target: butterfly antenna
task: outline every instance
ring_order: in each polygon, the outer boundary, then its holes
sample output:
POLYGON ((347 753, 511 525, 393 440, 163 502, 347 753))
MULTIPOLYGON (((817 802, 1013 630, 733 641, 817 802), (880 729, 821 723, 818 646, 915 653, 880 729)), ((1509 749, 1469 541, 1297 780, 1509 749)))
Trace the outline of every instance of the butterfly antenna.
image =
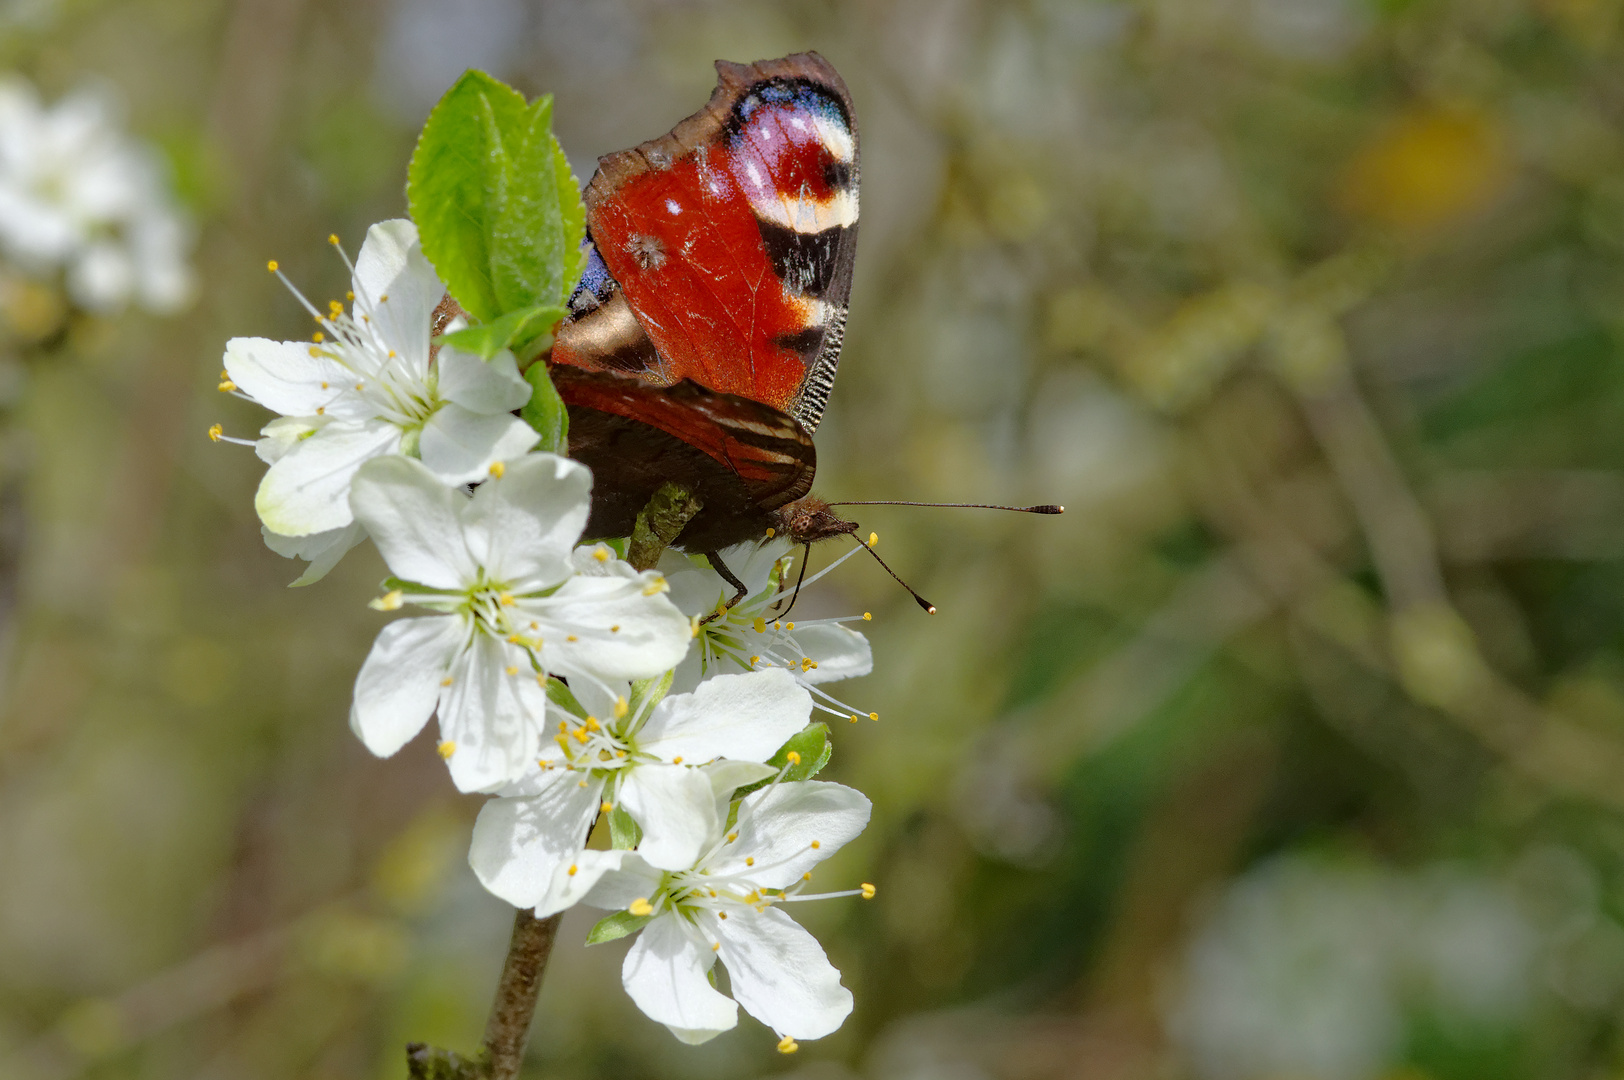
POLYGON ((810 554, 810 542, 804 546, 802 563, 795 588, 788 606, 777 617, 781 619, 787 618, 797 599, 805 576, 810 554))
POLYGON ((873 556, 880 566, 910 594, 924 611, 929 614, 935 614, 937 610, 935 606, 927 601, 893 571, 877 553, 870 544, 865 543, 859 539, 859 544, 867 550, 869 554, 873 556))
POLYGON ((849 501, 828 504, 832 506, 877 506, 881 505, 894 506, 934 507, 953 508, 980 508, 1050 515, 1058 515, 1064 513, 1064 507, 1056 504, 1042 504, 1030 506, 1014 506, 995 504, 950 503, 905 501, 849 501))

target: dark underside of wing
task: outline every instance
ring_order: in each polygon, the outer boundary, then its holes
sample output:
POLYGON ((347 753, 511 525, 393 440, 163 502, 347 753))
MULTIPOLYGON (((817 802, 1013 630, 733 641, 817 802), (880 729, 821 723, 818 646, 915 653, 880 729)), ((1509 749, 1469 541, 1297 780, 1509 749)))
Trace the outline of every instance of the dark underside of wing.
POLYGON ((689 551, 711 551, 763 535, 770 511, 808 493, 815 470, 815 452, 809 435, 791 418, 757 402, 711 391, 690 381, 659 388, 626 376, 556 367, 551 372, 570 415, 569 454, 593 470, 594 490, 587 539, 630 535, 638 513, 666 481, 682 483, 697 495, 704 506, 675 542, 689 551))

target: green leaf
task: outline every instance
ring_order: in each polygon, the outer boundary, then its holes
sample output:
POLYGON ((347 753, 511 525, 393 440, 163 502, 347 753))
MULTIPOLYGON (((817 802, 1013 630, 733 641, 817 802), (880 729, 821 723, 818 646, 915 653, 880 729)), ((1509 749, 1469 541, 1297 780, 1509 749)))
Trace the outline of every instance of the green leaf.
POLYGON ((546 363, 537 361, 525 370, 524 377, 532 387, 532 398, 520 409, 520 417, 542 436, 536 449, 561 454, 567 454, 568 418, 567 408, 548 375, 546 363))
POLYGON ((635 848, 642 838, 642 833, 640 827, 627 811, 617 805, 609 814, 609 823, 612 848, 618 850, 629 850, 635 848))
MULTIPOLYGON (((456 299, 481 324, 492 324, 517 311, 561 308, 584 268, 585 215, 577 184, 551 127, 552 99, 547 94, 528 104, 519 92, 484 73, 470 70, 448 91, 429 116, 409 167, 408 202, 425 252, 456 299)), ((499 339, 524 357, 536 355, 551 342, 540 341, 557 318, 526 317, 478 339, 482 348, 499 339)))
POLYGON ((481 71, 471 70, 458 79, 429 114, 408 168, 407 194, 410 213, 418 228, 423 251, 464 309, 483 322, 503 315, 491 278, 491 258, 487 218, 486 175, 492 167, 492 148, 487 145, 487 115, 498 131, 521 126, 528 110, 522 94, 481 71))
MULTIPOLYGON (((784 782, 807 780, 815 777, 827 764, 832 756, 832 744, 828 725, 815 721, 789 739, 766 764, 776 769, 788 768, 783 777, 784 782), (790 764, 790 753, 798 755, 798 763, 790 764)), ((736 798, 744 796, 772 782, 770 778, 741 788, 736 793, 736 798)))
POLYGON ((637 932, 652 919, 652 915, 637 916, 625 911, 619 911, 605 917, 597 922, 587 935, 586 942, 588 946, 610 942, 637 932))
POLYGON ((543 349, 551 345, 551 329, 567 315, 567 309, 555 306, 538 305, 513 311, 491 321, 470 326, 441 336, 436 341, 479 356, 487 361, 504 349, 519 349, 539 341, 543 349))

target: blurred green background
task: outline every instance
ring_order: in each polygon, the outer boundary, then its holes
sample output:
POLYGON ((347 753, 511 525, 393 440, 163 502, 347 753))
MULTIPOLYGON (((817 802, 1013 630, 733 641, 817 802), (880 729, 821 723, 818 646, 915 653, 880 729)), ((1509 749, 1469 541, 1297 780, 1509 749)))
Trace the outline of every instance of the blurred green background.
POLYGON ((209 443, 209 424, 250 437, 266 417, 214 388, 226 337, 303 337, 308 319, 263 267, 273 257, 314 298, 342 293, 347 275, 324 241, 404 212, 404 165, 426 109, 467 65, 556 96, 559 135, 584 181, 596 156, 655 136, 707 100, 712 62, 821 50, 850 83, 863 135, 862 235, 843 372, 818 439, 824 496, 1064 502, 1062 519, 880 507, 862 513, 890 562, 941 609, 928 619, 876 567, 853 561, 801 603, 832 614, 872 609, 877 674, 836 691, 883 719, 839 728, 832 774, 875 799, 874 824, 825 876, 877 882, 878 898, 798 907, 858 997, 844 1030, 785 1058, 754 1020, 701 1048, 684 1047, 635 1011, 618 986, 622 944, 581 948, 590 912, 567 916, 532 1038, 529 1076, 575 1078, 1399 1080, 1509 1080, 1624 1076, 1624 93, 1624 6, 1617 0, 351 0, 0 0, 0 65, 56 98, 92 81, 123 100, 129 130, 159 147, 197 230, 195 303, 180 316, 58 317, 48 279, 2 289, 5 466, 22 484, 1 531, 23 537, 0 712, 0 1076, 22 1080, 402 1077, 407 1039, 475 1048, 512 917, 463 862, 477 798, 456 796, 426 736, 389 761, 371 760, 346 729, 350 683, 383 618, 364 606, 385 571, 367 548, 314 588, 286 590, 299 568, 263 548, 251 497, 263 467, 246 448, 209 443))

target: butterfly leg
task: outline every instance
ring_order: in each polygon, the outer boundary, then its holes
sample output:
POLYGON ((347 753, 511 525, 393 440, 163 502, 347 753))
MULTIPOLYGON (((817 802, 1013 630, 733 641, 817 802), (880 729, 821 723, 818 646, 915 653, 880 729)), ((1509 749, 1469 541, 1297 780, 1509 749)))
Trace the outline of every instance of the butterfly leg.
POLYGON ((736 577, 723 561, 718 551, 704 553, 711 566, 725 582, 736 589, 735 594, 719 609, 711 613, 701 620, 702 625, 718 617, 721 613, 735 605, 747 595, 748 590, 746 585, 736 577))

